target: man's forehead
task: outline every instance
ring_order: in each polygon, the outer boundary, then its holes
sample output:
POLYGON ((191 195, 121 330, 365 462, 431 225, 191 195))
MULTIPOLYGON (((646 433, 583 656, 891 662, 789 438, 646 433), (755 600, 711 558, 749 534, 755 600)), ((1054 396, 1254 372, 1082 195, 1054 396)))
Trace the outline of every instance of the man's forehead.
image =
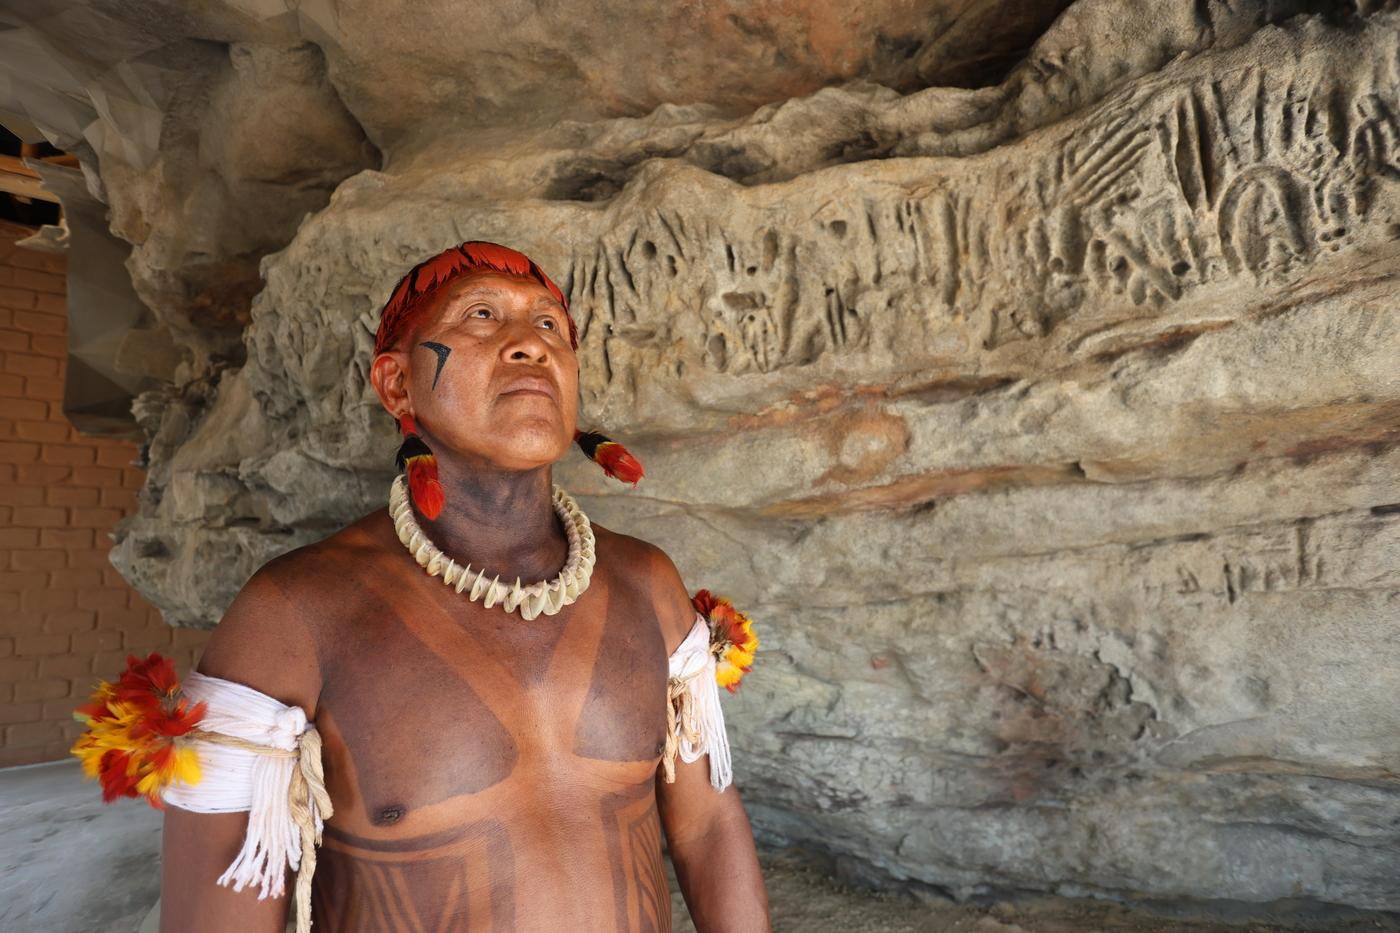
POLYGON ((531 276, 522 276, 490 270, 474 270, 463 275, 448 285, 444 292, 447 301, 470 297, 522 297, 536 304, 548 304, 563 307, 544 285, 531 276))

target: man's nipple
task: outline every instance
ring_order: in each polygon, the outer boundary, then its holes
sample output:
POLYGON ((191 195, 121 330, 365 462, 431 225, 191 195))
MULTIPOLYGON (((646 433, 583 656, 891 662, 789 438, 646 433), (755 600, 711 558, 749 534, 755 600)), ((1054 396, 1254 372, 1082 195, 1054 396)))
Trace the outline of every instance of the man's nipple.
POLYGON ((384 826, 398 823, 406 814, 407 808, 400 804, 392 804, 378 809, 372 816, 371 820, 374 825, 384 826))

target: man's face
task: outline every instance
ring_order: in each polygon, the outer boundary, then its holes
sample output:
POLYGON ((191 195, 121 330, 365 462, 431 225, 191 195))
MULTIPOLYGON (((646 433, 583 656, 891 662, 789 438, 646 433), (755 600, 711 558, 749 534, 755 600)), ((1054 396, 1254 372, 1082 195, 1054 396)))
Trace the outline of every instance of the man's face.
MULTIPOLYGON (((443 446, 465 457, 510 470, 532 469, 560 460, 571 446, 577 420, 578 362, 570 343, 567 312, 545 287, 533 279, 492 272, 474 272, 461 277, 439 291, 391 355, 398 359, 408 406, 430 446, 443 446), (536 385, 516 385, 521 380, 534 380, 536 385)), ((395 409, 383 389, 379 392, 392 413, 395 409)))

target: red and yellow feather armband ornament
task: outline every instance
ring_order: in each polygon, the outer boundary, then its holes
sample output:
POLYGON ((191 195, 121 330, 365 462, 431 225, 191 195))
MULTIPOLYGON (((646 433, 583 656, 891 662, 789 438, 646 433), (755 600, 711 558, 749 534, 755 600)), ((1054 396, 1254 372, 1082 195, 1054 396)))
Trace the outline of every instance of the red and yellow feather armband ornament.
POLYGON ((735 607, 727 598, 713 594, 708 589, 700 589, 692 596, 692 603, 697 612, 707 621, 710 629, 710 649, 716 658, 716 682, 732 693, 736 691, 744 675, 751 671, 759 641, 753 630, 751 619, 735 607))
POLYGON ((144 659, 128 655, 127 667, 115 683, 100 681, 89 702, 75 709, 74 718, 87 726, 69 751, 81 761, 86 777, 99 779, 105 803, 121 797, 145 796, 153 807, 162 808, 161 791, 176 779, 193 785, 201 779, 196 751, 181 739, 193 731, 205 715, 205 703, 192 704, 182 691, 171 659, 154 652, 144 659))

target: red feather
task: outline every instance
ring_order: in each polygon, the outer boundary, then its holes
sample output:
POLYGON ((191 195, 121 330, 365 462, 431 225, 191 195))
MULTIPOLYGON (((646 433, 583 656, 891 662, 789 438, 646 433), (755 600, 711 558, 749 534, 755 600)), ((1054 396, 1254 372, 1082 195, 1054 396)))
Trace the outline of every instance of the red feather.
POLYGON ((434 519, 441 513, 445 500, 445 493, 439 480, 435 457, 429 456, 410 457, 407 463, 407 476, 411 495, 414 503, 426 518, 434 519))
POLYGON ((697 611, 708 621, 713 610, 718 603, 717 598, 708 589, 702 588, 697 591, 692 597, 692 604, 697 611))
POLYGON ((182 697, 177 701, 173 710, 166 713, 152 725, 153 731, 168 737, 183 736, 196 727, 202 719, 207 709, 207 704, 203 701, 191 706, 189 700, 182 697))
POLYGON ((603 469, 606 475, 634 485, 640 480, 644 474, 642 465, 623 445, 615 441, 607 441, 597 447, 594 459, 603 469))
POLYGON ((136 796, 135 789, 138 777, 127 773, 131 755, 124 751, 112 749, 102 755, 99 778, 102 788, 104 802, 110 803, 122 796, 136 796))
POLYGON ((178 681, 172 659, 152 652, 147 658, 141 659, 134 655, 128 655, 128 669, 120 675, 116 690, 117 697, 123 701, 146 705, 158 705, 160 699, 167 697, 177 689, 178 681))

